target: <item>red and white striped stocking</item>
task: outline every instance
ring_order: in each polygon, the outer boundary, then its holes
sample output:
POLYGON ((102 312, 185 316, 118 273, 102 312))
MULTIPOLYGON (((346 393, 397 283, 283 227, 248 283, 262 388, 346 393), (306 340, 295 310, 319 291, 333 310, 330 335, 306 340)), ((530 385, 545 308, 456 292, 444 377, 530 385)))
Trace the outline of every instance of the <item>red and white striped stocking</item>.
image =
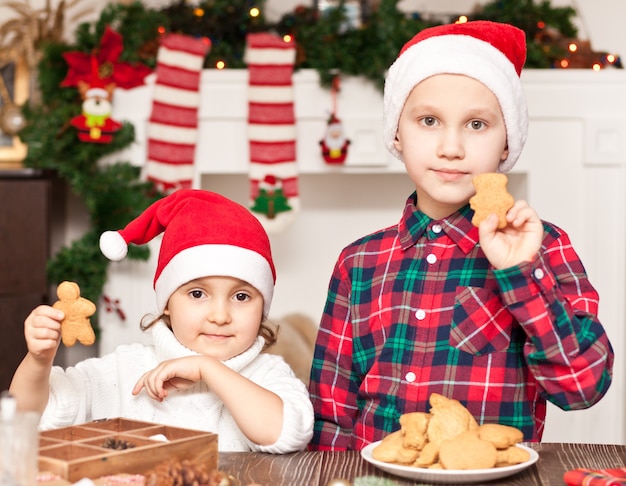
POLYGON ((293 220, 300 206, 296 160, 296 137, 293 84, 292 77, 296 51, 296 46, 294 40, 280 37, 271 33, 252 33, 247 35, 247 41, 245 58, 249 73, 248 98, 249 96, 248 129, 250 164, 249 168, 251 209, 264 226, 268 232, 280 231, 293 220))
POLYGON ((182 188, 191 188, 194 176, 194 161, 198 124, 198 109, 200 101, 200 79, 204 58, 210 47, 210 41, 179 34, 167 34, 162 38, 157 56, 156 77, 153 99, 152 111, 147 128, 148 145, 147 149, 146 178, 154 182, 157 187, 165 193, 182 188))

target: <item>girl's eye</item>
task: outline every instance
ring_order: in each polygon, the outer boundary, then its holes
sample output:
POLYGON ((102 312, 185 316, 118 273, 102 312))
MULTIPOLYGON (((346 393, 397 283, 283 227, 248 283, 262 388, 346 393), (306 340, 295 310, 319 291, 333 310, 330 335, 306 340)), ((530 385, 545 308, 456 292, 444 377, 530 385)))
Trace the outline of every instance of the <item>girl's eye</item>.
POLYGON ((243 292, 239 292, 234 295, 234 299, 239 302, 244 302, 250 299, 250 297, 247 293, 243 292))
POLYGON ((437 122, 435 117, 428 116, 422 118, 421 121, 425 126, 434 126, 436 123, 437 122))
POLYGON ((469 124, 470 127, 475 130, 480 130, 485 127, 485 123, 483 121, 477 120, 472 120, 469 124))
POLYGON ((190 296, 194 299, 198 299, 202 298, 204 294, 203 291, 199 290, 195 289, 197 290, 191 290, 189 293, 190 296))

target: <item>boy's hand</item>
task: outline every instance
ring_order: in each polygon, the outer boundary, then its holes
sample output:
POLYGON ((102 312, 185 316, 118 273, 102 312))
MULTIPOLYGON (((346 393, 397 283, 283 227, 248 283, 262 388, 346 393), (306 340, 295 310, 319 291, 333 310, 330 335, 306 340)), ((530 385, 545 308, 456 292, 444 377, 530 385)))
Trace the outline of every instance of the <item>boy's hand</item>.
POLYGON ((61 337, 61 322, 65 316, 63 312, 50 306, 42 305, 34 309, 29 316, 25 319, 24 331, 28 351, 36 361, 48 363, 53 361, 59 345, 61 337))
POLYGON ((506 219, 508 224, 505 228, 498 230, 498 218, 494 213, 479 224, 479 240, 485 254, 492 265, 497 269, 502 269, 514 266, 526 261, 532 261, 540 249, 543 238, 543 224, 535 211, 524 201, 516 201, 512 208, 507 212, 506 219))

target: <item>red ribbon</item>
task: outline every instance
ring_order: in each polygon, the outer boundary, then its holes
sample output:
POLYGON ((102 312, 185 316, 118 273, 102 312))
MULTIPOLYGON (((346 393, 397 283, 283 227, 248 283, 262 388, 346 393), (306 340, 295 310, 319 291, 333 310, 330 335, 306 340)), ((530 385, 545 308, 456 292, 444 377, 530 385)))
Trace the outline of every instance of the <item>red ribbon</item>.
POLYGON ((626 468, 598 469, 592 469, 578 468, 565 473, 563 479, 567 486, 619 486, 626 485, 626 468))

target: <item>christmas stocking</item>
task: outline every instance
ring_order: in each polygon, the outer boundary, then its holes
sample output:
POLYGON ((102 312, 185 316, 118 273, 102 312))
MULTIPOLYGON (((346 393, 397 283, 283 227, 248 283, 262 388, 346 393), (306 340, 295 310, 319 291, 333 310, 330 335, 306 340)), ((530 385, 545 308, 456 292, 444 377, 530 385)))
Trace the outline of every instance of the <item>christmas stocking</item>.
POLYGON ((251 209, 269 232, 279 231, 292 221, 299 208, 299 196, 296 160, 296 139, 293 84, 292 77, 296 51, 295 42, 270 33, 248 33, 245 58, 249 73, 249 96, 248 129, 250 160, 250 187, 251 209))
POLYGON ((146 178, 154 182, 157 187, 164 192, 170 192, 179 188, 191 188, 194 174, 194 159, 197 136, 200 79, 204 58, 210 46, 208 41, 177 34, 168 34, 162 38, 157 56, 156 79, 154 90, 152 111, 147 128, 148 145, 147 150, 146 178))

